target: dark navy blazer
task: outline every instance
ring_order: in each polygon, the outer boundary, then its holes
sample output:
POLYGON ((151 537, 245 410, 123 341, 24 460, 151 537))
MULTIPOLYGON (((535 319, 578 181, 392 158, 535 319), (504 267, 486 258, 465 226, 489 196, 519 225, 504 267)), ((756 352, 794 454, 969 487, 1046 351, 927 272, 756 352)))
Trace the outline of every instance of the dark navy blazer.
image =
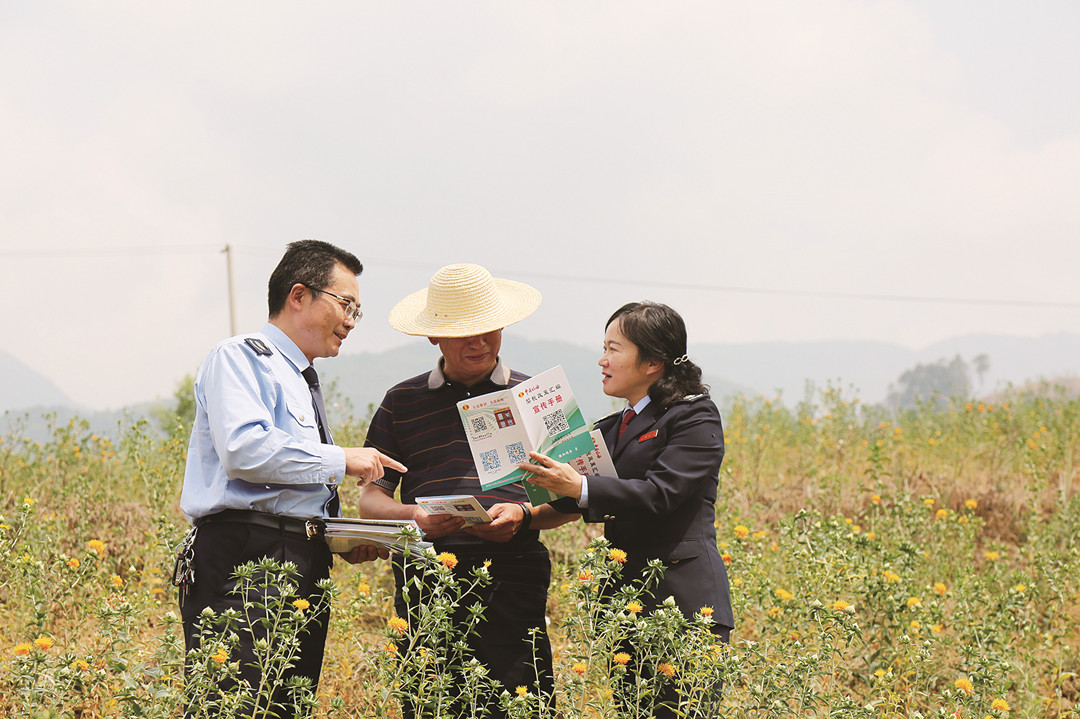
POLYGON ((624 583, 639 578, 648 559, 661 559, 666 567, 663 578, 653 592, 656 604, 671 595, 688 618, 704 606, 713 607, 713 621, 730 629, 734 624, 726 569, 718 550, 714 523, 719 471, 724 454, 723 430, 718 409, 708 397, 696 394, 678 401, 664 412, 653 402, 631 421, 621 439, 616 441, 621 412, 597 421, 619 477, 588 476, 588 509, 580 510, 572 497, 553 501, 554 508, 566 513, 582 513, 586 522, 605 522, 605 538, 628 555, 623 571, 624 583))

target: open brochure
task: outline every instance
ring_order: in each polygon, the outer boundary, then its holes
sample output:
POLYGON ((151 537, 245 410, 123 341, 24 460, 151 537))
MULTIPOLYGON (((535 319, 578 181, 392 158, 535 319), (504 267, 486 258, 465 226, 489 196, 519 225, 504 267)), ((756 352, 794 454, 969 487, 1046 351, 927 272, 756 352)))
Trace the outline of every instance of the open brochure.
MULTIPOLYGON (((592 450, 566 462, 581 475, 586 475, 610 477, 618 477, 609 451, 604 441, 600 430, 593 430, 589 435, 592 440, 592 450)), ((531 502, 536 505, 552 501, 560 496, 549 490, 526 482, 526 486, 531 502)))
POLYGON ((402 552, 406 549, 418 551, 432 545, 422 540, 423 532, 414 520, 390 520, 347 518, 331 518, 325 520, 325 539, 331 551, 338 553, 347 553, 357 546, 366 545, 382 546, 394 552, 402 552))
POLYGON ((444 515, 448 514, 463 517, 468 525, 488 523, 492 521, 491 517, 476 498, 471 495, 452 495, 448 496, 426 497, 418 497, 414 500, 430 515, 444 515))
MULTIPOLYGON (((594 446, 584 419, 561 366, 556 366, 511 388, 464 400, 457 404, 477 469, 481 487, 486 490, 523 480, 527 474, 516 465, 529 460, 529 451, 539 452, 559 461, 565 462, 593 450, 594 446)), ((525 481, 531 502, 541 504, 549 500, 540 497, 552 494, 525 481), (533 490, 541 490, 534 500, 533 490)))

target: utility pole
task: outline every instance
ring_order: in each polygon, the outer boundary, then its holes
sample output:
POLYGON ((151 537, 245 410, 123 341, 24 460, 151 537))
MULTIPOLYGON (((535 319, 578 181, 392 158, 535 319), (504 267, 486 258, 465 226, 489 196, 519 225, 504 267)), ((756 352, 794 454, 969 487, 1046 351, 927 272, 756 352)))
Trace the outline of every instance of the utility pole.
POLYGON ((231 246, 227 244, 222 251, 226 256, 227 263, 228 297, 229 303, 230 337, 237 334, 235 290, 234 276, 231 246))

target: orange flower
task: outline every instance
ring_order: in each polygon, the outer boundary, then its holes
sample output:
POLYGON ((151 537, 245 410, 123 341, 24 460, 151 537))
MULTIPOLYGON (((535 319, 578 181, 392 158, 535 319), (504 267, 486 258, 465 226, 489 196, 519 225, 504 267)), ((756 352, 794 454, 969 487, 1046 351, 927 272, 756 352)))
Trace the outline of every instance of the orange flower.
POLYGON ((992 702, 991 707, 992 709, 1004 712, 1010 711, 1010 705, 1004 699, 1000 698, 995 698, 992 702))
POLYGON ((933 590, 939 595, 944 596, 947 592, 947 588, 945 584, 940 582, 938 582, 933 585, 933 590))
POLYGON ((977 509, 977 500, 971 499, 965 500, 965 506, 969 509, 977 509))
POLYGON ((72 569, 78 569, 80 565, 80 561, 76 558, 71 558, 67 561, 66 565, 72 569))
POLYGON ((113 574, 110 578, 110 583, 115 587, 120 589, 123 585, 123 579, 119 575, 113 574))
POLYGON ((722 553, 721 557, 723 561, 726 565, 730 565, 733 561, 733 556, 729 553, 722 553))
POLYGON ((47 650, 53 646, 54 641, 51 637, 45 636, 40 636, 34 640, 34 645, 42 650, 47 650))
POLYGON ((624 652, 620 652, 613 655, 613 660, 616 664, 621 665, 625 665, 629 662, 631 658, 629 654, 624 652))
POLYGON ((78 659, 71 662, 70 667, 72 669, 86 672, 89 668, 89 663, 82 659, 78 659))
POLYGON ((408 629, 408 624, 406 620, 395 615, 388 620, 388 627, 398 632, 399 634, 403 634, 408 629))
POLYGON ((734 534, 740 539, 744 538, 749 535, 750 531, 749 528, 743 525, 737 525, 734 529, 734 534))
POLYGON ((19 656, 28 655, 33 647, 34 646, 30 643, 29 642, 17 644, 12 650, 15 655, 19 656))
POLYGON ((657 670, 668 677, 674 677, 676 673, 676 669, 672 664, 668 663, 661 663, 657 666, 657 670))
POLYGON ((572 670, 580 676, 583 676, 587 670, 587 665, 582 662, 577 662, 572 665, 572 670))
POLYGON ((219 646, 214 654, 210 656, 211 660, 219 664, 223 664, 228 658, 228 654, 223 646, 219 646))
POLYGON ((453 570, 458 563, 458 559, 453 553, 443 552, 436 557, 436 561, 449 569, 453 570))
POLYGON ((709 606, 703 606, 699 610, 703 617, 711 617, 714 612, 713 608, 709 606))
POLYGON ((593 573, 590 570, 586 569, 579 573, 578 579, 583 582, 591 581, 594 577, 593 573))
POLYGON ((935 517, 937 519, 945 519, 948 515, 948 510, 943 508, 937 510, 935 517))
POLYGON ((881 503, 881 497, 876 494, 871 496, 871 502, 876 505, 880 505, 881 503))
POLYGON ((614 548, 608 551, 608 558, 612 561, 618 564, 624 564, 627 558, 625 550, 614 548))
POLYGON ((954 682, 954 686, 965 693, 966 695, 970 696, 973 690, 973 684, 966 678, 961 677, 954 682))

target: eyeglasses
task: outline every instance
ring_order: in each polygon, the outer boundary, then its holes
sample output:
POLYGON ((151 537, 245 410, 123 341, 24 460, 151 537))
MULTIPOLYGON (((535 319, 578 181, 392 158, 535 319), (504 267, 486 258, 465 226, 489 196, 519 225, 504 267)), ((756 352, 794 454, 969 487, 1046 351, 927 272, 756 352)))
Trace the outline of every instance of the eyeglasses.
POLYGON ((363 314, 359 304, 349 299, 335 294, 323 289, 315 288, 305 284, 304 286, 313 292, 321 293, 329 296, 341 302, 346 303, 342 306, 345 312, 346 317, 350 317, 354 322, 362 318, 363 314))

